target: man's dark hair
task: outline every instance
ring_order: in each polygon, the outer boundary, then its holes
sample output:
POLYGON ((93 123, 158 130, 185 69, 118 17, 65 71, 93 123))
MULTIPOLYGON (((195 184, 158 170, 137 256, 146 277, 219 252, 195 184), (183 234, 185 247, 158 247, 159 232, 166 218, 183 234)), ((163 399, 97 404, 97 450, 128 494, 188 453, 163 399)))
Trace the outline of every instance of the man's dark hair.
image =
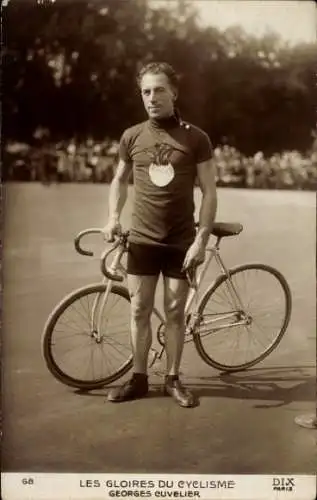
POLYGON ((170 84, 176 89, 178 88, 179 78, 172 66, 165 62, 153 62, 145 65, 141 68, 137 76, 137 81, 139 88, 141 85, 141 81, 144 75, 148 73, 157 74, 162 73, 166 75, 168 79, 170 84))

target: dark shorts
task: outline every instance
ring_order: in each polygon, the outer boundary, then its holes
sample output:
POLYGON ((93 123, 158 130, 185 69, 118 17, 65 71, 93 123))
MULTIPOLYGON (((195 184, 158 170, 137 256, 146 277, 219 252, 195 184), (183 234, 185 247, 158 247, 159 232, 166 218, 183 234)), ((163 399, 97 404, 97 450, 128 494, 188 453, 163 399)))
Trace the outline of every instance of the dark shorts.
POLYGON ((127 270, 128 274, 137 275, 147 275, 158 276, 161 272, 164 276, 179 279, 186 279, 186 273, 181 271, 184 259, 186 254, 186 250, 181 250, 176 248, 155 246, 156 245, 144 245, 130 242, 128 247, 127 270))

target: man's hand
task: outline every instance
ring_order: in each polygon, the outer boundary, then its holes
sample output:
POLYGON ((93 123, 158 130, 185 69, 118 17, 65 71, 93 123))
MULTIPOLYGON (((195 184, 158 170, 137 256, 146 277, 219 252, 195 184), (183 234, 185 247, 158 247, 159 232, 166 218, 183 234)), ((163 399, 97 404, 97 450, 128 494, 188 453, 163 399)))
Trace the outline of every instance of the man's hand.
POLYGON ((183 270, 185 270, 196 267, 204 261, 205 257, 205 249, 206 247, 204 243, 200 240, 195 240, 189 248, 186 254, 183 264, 183 270))
POLYGON ((108 242, 113 242, 115 238, 115 235, 120 235, 122 232, 122 228, 120 223, 118 220, 110 219, 109 220, 107 224, 102 230, 103 233, 105 238, 108 242))

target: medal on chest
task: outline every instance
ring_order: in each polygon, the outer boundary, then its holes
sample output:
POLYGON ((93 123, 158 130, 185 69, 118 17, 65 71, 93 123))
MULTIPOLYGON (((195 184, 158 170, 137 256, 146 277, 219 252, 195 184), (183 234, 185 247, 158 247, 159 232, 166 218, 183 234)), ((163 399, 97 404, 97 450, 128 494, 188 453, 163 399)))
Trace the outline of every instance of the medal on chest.
POLYGON ((173 166, 170 160, 173 150, 170 145, 164 144, 156 144, 152 152, 151 157, 152 162, 149 166, 149 176, 153 184, 159 187, 163 187, 168 185, 172 181, 175 176, 175 171, 173 166))
POLYGON ((163 187, 169 184, 173 179, 175 175, 175 172, 173 167, 171 163, 165 164, 159 164, 151 163, 149 167, 149 175, 152 182, 152 183, 156 185, 156 186, 163 187))

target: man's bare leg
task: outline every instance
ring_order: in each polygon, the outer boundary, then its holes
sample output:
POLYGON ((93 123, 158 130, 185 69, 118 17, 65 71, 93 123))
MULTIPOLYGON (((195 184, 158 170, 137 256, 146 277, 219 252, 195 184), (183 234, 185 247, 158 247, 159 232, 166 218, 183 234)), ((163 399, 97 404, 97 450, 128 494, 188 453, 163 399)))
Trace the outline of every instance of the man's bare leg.
POLYGON ((184 346, 185 324, 185 316, 184 312, 189 289, 188 284, 186 280, 164 277, 164 306, 166 318, 165 337, 165 341, 167 360, 165 387, 165 392, 173 397, 181 407, 191 407, 196 405, 196 401, 193 396, 179 381, 179 370, 184 346))
POLYGON ((147 371, 148 363, 148 356, 152 341, 151 322, 151 314, 153 309, 156 287, 159 276, 150 276, 128 275, 128 285, 131 302, 131 315, 130 319, 131 333, 131 342, 133 357, 133 374, 131 379, 120 387, 113 389, 108 395, 108 400, 114 402, 121 402, 146 396, 148 389, 147 371))
POLYGON ((185 323, 184 311, 189 288, 186 280, 164 277, 164 308, 166 317, 165 336, 167 363, 167 375, 178 375, 184 345, 185 323))
POLYGON ((131 333, 131 340, 133 356, 133 367, 135 373, 147 373, 148 357, 149 352, 152 342, 151 319, 151 314, 153 309, 156 287, 159 276, 144 276, 128 275, 128 285, 131 302, 131 317, 130 321, 131 333))

